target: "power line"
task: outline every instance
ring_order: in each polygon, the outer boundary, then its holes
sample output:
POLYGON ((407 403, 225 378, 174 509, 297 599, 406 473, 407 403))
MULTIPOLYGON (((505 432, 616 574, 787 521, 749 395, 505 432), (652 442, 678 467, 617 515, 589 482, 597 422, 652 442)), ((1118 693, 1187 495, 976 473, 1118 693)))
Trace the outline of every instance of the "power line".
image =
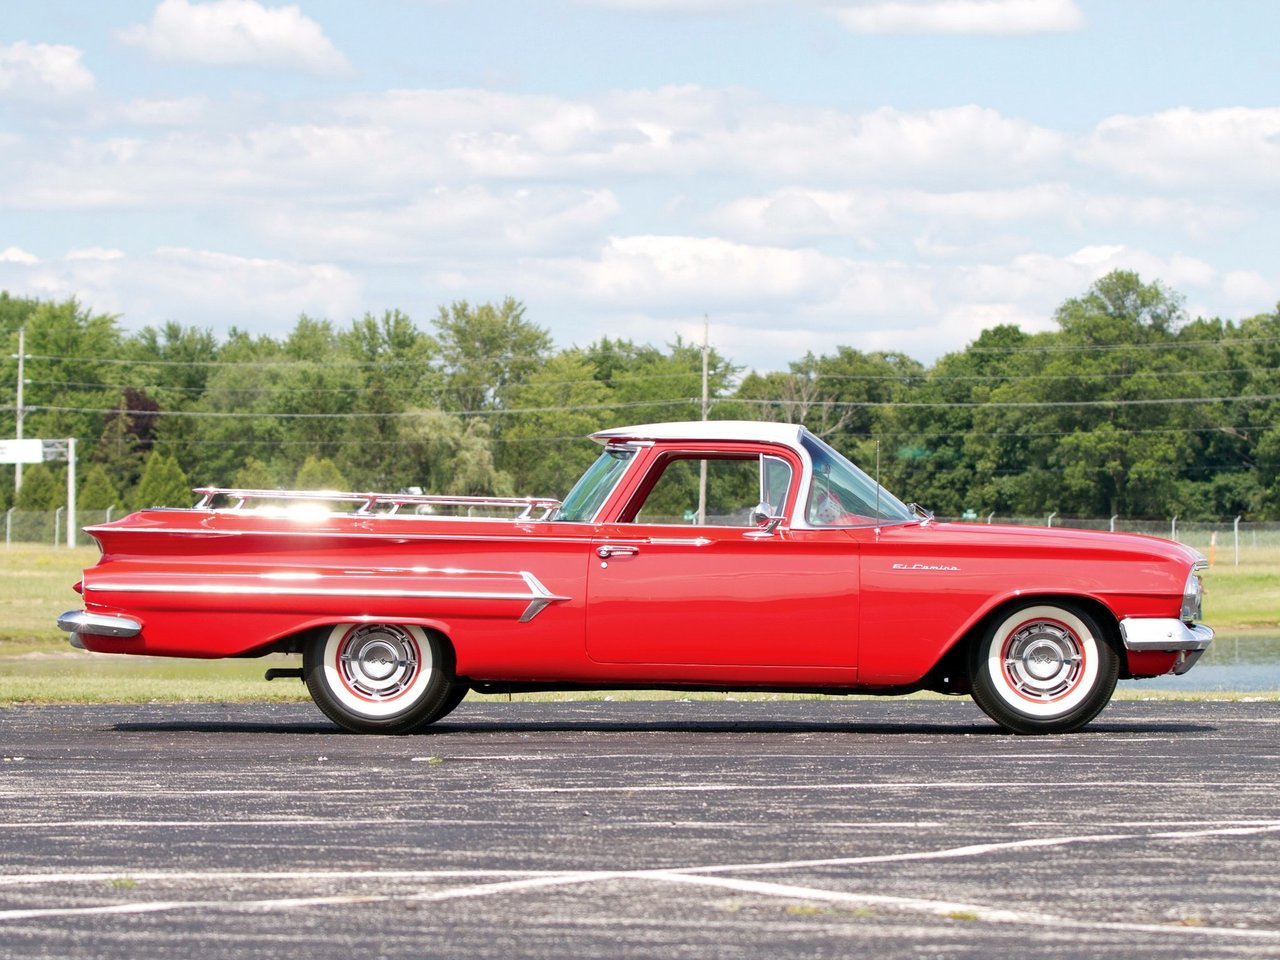
MULTIPOLYGON (((590 404, 452 411, 433 408, 382 412, 304 413, 281 411, 242 412, 238 411, 150 410, 71 406, 31 405, 26 410, 58 413, 119 414, 157 418, 220 419, 283 419, 316 420, 405 419, 445 413, 461 417, 495 417, 555 413, 571 413, 680 406, 697 407, 699 398, 678 398, 590 404)), ((1139 407, 1225 403, 1253 403, 1280 400, 1280 394, 1260 394, 1247 396, 1041 401, 801 401, 785 399, 716 398, 713 403, 762 407, 802 407, 808 410, 838 411, 872 408, 889 409, 1035 409, 1139 407)))

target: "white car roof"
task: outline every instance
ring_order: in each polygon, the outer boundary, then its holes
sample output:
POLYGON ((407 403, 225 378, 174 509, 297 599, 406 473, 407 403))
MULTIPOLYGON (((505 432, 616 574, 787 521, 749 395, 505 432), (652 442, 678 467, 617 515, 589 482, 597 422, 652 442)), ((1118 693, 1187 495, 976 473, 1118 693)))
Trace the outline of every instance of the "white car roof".
POLYGON ((644 424, 607 429, 593 433, 591 438, 601 443, 637 441, 758 441, 782 444, 794 448, 798 447, 804 427, 798 424, 737 420, 713 420, 709 421, 687 421, 644 424))

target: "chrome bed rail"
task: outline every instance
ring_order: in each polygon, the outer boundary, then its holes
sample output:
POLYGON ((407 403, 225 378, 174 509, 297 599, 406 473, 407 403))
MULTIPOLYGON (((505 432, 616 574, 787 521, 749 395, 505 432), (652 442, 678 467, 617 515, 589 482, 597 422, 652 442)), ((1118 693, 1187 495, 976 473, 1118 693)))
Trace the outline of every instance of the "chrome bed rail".
POLYGON ((350 511, 331 511, 368 515, 428 516, 445 514, 450 510, 511 512, 509 519, 520 521, 551 519, 561 502, 553 498, 524 498, 375 493, 353 493, 334 491, 308 491, 199 487, 192 489, 200 498, 194 509, 239 511, 255 501, 269 508, 282 502, 290 504, 347 504, 355 508, 350 511))

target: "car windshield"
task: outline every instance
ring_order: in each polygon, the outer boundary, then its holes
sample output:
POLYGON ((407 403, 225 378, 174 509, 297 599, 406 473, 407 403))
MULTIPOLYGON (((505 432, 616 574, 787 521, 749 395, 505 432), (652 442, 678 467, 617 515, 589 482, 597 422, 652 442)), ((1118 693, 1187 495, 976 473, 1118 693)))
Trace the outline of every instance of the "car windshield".
POLYGON ((575 522, 588 522, 593 519, 635 455, 635 449, 626 447, 607 447, 593 464, 582 476, 564 499, 556 515, 557 520, 575 522))
POLYGON ((812 526, 858 526, 879 523, 894 523, 909 522, 915 519, 914 512, 830 446, 806 431, 800 440, 812 460, 813 474, 805 516, 806 522, 812 526))

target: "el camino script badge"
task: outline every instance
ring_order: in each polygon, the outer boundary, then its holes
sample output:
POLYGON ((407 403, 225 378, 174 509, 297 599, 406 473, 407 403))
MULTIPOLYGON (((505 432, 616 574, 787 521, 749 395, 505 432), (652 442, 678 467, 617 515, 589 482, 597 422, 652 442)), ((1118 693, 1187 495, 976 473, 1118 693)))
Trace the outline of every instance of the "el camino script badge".
POLYGON ((959 572, 960 568, 956 566, 946 565, 935 565, 919 563, 908 564, 904 563, 893 563, 892 570, 921 571, 959 572))

